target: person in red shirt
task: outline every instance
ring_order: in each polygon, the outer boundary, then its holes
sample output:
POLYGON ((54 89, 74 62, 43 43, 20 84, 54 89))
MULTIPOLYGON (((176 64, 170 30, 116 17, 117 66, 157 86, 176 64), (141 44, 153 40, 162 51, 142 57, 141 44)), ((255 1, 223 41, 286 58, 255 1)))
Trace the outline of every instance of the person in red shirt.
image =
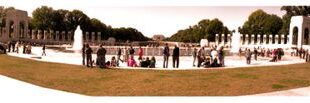
POLYGON ((143 50, 140 45, 138 52, 139 58, 142 58, 143 56, 143 50))

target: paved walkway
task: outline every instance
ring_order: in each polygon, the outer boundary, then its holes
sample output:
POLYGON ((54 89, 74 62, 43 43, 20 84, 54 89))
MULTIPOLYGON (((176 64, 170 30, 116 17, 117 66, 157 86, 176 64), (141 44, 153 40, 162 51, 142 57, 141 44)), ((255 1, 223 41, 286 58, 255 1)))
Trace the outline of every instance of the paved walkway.
POLYGON ((291 90, 278 91, 274 92, 266 93, 251 95, 252 96, 310 96, 310 87, 302 87, 304 88, 290 89, 291 90))
MULTIPOLYGON (((42 51, 42 47, 33 47, 32 50, 32 55, 24 54, 8 53, 8 55, 35 60, 41 61, 52 62, 60 63, 77 65, 81 65, 82 63, 82 58, 80 53, 66 53, 51 49, 46 49, 47 56, 41 56, 42 51)), ((269 62, 270 58, 262 57, 258 57, 258 59, 256 62, 253 58, 251 63, 250 65, 246 64, 245 57, 233 56, 226 56, 225 59, 225 67, 217 68, 218 69, 223 69, 243 67, 267 66, 282 65, 301 63, 305 61, 297 57, 293 57, 286 55, 281 59, 283 60, 276 62, 269 62)), ((181 56, 180 59, 179 68, 172 68, 172 57, 169 57, 169 63, 168 68, 162 68, 163 64, 163 57, 161 56, 156 56, 156 67, 158 68, 153 68, 151 69, 161 70, 182 70, 203 69, 210 69, 210 68, 200 68, 194 67, 192 66, 193 58, 190 56, 181 56)), ((135 68, 127 67, 125 62, 120 64, 120 68, 123 69, 149 69, 151 68, 135 68)), ((106 55, 106 60, 110 60, 114 55, 106 55)), ((93 55, 92 55, 95 60, 96 56, 94 53, 93 55)), ((138 58, 137 56, 134 58, 138 58)), ((212 68, 211 69, 215 69, 216 68, 212 68)))

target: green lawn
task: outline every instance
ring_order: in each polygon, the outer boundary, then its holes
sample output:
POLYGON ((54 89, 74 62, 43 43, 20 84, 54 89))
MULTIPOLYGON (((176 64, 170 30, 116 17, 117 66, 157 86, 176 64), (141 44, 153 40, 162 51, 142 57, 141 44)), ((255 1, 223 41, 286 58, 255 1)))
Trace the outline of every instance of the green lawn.
POLYGON ((5 55, 0 55, 0 74, 37 85, 44 87, 92 96, 227 96, 246 95, 269 92, 290 89, 294 88, 310 86, 310 64, 306 63, 300 64, 277 66, 240 68, 236 69, 192 70, 176 70, 172 71, 156 70, 127 70, 111 69, 107 70, 95 69, 89 69, 82 66, 43 62, 13 57, 5 55))

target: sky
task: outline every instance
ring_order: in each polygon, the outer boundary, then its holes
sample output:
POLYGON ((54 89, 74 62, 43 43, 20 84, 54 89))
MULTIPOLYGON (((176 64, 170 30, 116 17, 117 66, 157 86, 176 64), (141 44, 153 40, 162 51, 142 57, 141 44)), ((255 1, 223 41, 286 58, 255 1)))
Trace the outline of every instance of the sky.
MULTIPOLYGON (((266 2, 261 2, 261 0, 234 0, 234 2, 231 0, 216 0, 212 1, 200 0, 134 0, 115 0, 111 1, 105 0, 0 0, 0 5, 7 7, 12 6, 17 9, 26 10, 31 18, 32 11, 41 6, 45 5, 53 8, 54 9, 65 9, 69 10, 78 9, 82 11, 86 14, 91 18, 96 18, 100 20, 107 25, 111 25, 113 27, 132 27, 137 29, 142 32, 145 36, 150 37, 156 34, 162 34, 168 37, 172 35, 181 29, 185 29, 193 25, 197 24, 200 20, 205 19, 212 19, 217 18, 223 22, 230 30, 235 30, 245 22, 250 14, 257 9, 261 9, 270 14, 275 14, 281 17, 286 13, 280 10, 281 6, 286 4, 286 0, 282 0, 282 3, 272 1, 266 2)), ((298 2, 296 2, 289 4, 294 4, 298 2)))

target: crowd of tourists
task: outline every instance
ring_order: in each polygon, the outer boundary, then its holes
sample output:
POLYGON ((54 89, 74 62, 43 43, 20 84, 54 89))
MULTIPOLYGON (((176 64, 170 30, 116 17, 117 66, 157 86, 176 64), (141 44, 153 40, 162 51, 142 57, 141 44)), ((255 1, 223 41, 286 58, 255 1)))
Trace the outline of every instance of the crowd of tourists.
POLYGON ((140 67, 151 68, 155 68, 156 60, 154 56, 150 58, 148 57, 144 57, 143 54, 143 49, 140 47, 139 46, 138 53, 139 57, 137 62, 134 57, 135 53, 135 51, 133 47, 131 45, 130 48, 124 48, 122 53, 122 49, 120 48, 118 48, 116 58, 115 56, 111 57, 111 60, 106 60, 106 55, 107 51, 104 47, 103 49, 103 44, 100 45, 96 53, 97 54, 97 58, 94 60, 92 59, 92 55, 93 51, 89 44, 84 44, 82 50, 82 64, 92 68, 95 65, 100 68, 111 68, 120 66, 120 62, 126 62, 128 67, 140 67), (123 59, 121 59, 122 54, 124 54, 123 57, 123 59))
POLYGON ((306 62, 310 62, 310 53, 309 49, 305 49, 301 48, 297 49, 299 48, 294 48, 293 50, 292 48, 291 55, 291 56, 295 56, 301 58, 301 59, 305 59, 306 62))
POLYGON ((7 44, 7 50, 8 48, 7 52, 13 52, 27 54, 31 54, 32 46, 32 44, 30 43, 18 41, 9 41, 7 44))
POLYGON ((192 52, 193 60, 193 64, 194 68, 196 66, 195 63, 197 59, 197 67, 220 67, 225 65, 224 59, 225 55, 225 54, 224 50, 222 46, 217 49, 217 46, 212 46, 211 49, 207 49, 206 47, 201 47, 198 51, 195 47, 192 52))
MULTIPOLYGON (((116 55, 106 60, 106 55, 108 51, 103 47, 103 44, 99 45, 98 49, 94 52, 92 48, 91 48, 89 44, 84 44, 82 50, 82 64, 88 67, 92 67, 96 66, 100 68, 108 68, 119 67, 121 63, 125 64, 129 67, 133 67, 156 68, 156 58, 153 56, 150 57, 144 56, 144 50, 141 46, 135 50, 132 46, 130 46, 123 48, 118 47, 116 51, 116 55), (92 57, 92 53, 97 55, 95 59, 92 57), (134 56, 137 55, 137 58, 134 56)), ((194 48, 196 47, 191 48, 192 53, 191 54, 193 58, 193 62, 192 63, 193 67, 220 67, 225 66, 225 58, 226 54, 224 50, 223 46, 211 46, 210 48, 204 47, 198 48, 194 48)), ((273 49, 267 48, 256 47, 250 48, 239 49, 239 54, 240 58, 243 54, 245 56, 246 64, 251 64, 251 60, 254 59, 256 62, 258 59, 258 57, 265 57, 270 58, 269 62, 276 62, 281 60, 284 55, 284 50, 281 48, 273 49)), ((166 42, 162 50, 163 62, 163 68, 168 68, 169 62, 169 57, 172 56, 172 64, 171 62, 173 68, 179 68, 180 60, 180 50, 177 44, 171 49, 166 42)), ((13 52, 27 54, 31 54, 32 44, 26 42, 16 41, 10 41, 6 44, 0 45, 0 52, 13 52)), ((297 56, 303 59, 308 62, 310 61, 310 50, 301 48, 298 49, 296 48, 291 50, 291 56, 297 56)), ((46 56, 46 46, 41 44, 42 48, 42 56, 46 56)))
POLYGON ((245 59, 246 57, 246 62, 247 64, 251 64, 252 56, 253 56, 255 61, 259 60, 258 59, 258 57, 263 57, 272 58, 268 61, 272 62, 276 62, 280 60, 284 56, 284 52, 282 48, 273 49, 259 48, 261 47, 255 48, 256 47, 252 48, 252 51, 251 48, 245 48, 245 49, 243 52, 241 48, 239 50, 239 54, 237 55, 241 56, 244 52, 245 59))

